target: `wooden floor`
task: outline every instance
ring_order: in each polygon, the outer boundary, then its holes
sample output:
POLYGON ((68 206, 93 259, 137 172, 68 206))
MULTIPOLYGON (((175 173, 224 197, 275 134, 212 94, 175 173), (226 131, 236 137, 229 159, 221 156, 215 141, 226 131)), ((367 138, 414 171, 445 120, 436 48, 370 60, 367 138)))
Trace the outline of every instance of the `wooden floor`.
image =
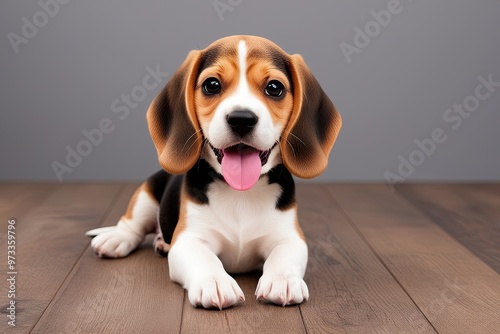
POLYGON ((149 241, 125 259, 107 260, 97 258, 90 248, 84 231, 99 226, 114 225, 123 212, 136 184, 122 183, 41 184, 5 183, 0 185, 0 229, 1 269, 6 274, 7 220, 16 220, 16 327, 7 326, 7 283, 4 274, 0 281, 1 333, 321 333, 500 333, 500 184, 452 185, 405 184, 392 189, 382 184, 302 184, 298 186, 299 215, 309 246, 309 264, 305 279, 310 289, 310 300, 299 306, 282 307, 259 303, 253 299, 259 273, 235 276, 247 298, 244 304, 223 311, 196 309, 190 306, 182 288, 169 280, 167 260, 155 254, 149 241))

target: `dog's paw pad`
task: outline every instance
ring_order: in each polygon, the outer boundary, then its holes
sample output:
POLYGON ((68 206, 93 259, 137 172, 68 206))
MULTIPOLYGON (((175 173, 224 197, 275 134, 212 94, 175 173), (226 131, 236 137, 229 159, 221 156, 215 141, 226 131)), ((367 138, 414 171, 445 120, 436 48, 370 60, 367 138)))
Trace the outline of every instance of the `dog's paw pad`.
POLYGON ((212 308, 223 309, 244 301, 245 299, 244 295, 241 289, 233 278, 227 274, 224 276, 198 277, 187 287, 190 303, 195 307, 200 306, 207 309, 212 308))
POLYGON ((288 305, 299 304, 308 299, 309 298, 309 294, 307 286, 304 280, 300 277, 296 276, 274 275, 263 275, 260 279, 255 293, 258 300, 264 300, 275 304, 284 306, 288 305))

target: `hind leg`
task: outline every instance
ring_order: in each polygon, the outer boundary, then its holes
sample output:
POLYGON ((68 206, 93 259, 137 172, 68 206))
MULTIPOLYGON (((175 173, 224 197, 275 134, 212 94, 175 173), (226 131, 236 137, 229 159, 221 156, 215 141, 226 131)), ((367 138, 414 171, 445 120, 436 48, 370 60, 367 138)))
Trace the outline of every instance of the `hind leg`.
POLYGON ((144 240, 147 234, 155 232, 157 228, 157 220, 159 204, 148 188, 145 182, 135 192, 128 206, 126 214, 121 218, 116 227, 112 228, 107 227, 95 229, 86 233, 90 236, 95 236, 91 243, 91 246, 99 257, 108 257, 115 258, 127 256, 130 252, 138 247, 144 240))
POLYGON ((153 246, 156 253, 164 257, 168 256, 168 252, 170 249, 170 244, 169 244, 164 241, 163 234, 162 234, 160 226, 158 224, 156 231, 156 235, 153 242, 153 246))

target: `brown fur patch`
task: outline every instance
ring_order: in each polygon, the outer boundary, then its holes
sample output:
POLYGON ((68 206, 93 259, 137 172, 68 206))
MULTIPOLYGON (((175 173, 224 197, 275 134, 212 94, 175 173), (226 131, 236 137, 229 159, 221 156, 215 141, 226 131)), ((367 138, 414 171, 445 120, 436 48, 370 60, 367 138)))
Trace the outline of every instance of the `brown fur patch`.
POLYGON ((196 114, 202 129, 207 129, 214 115, 217 106, 225 99, 234 92, 238 84, 239 76, 239 69, 236 57, 227 57, 217 59, 212 65, 201 72, 197 81, 194 94, 194 103, 196 107, 196 114), (210 96, 206 96, 203 92, 203 82, 210 77, 214 77, 220 81, 222 90, 220 94, 210 96))
POLYGON ((305 236, 302 229, 299 224, 298 219, 298 218, 296 215, 295 222, 295 228, 297 232, 297 233, 301 239, 305 241, 305 236))
POLYGON ((277 124, 281 124, 284 128, 290 117, 293 105, 293 95, 291 89, 291 85, 285 73, 274 67, 273 63, 268 59, 261 59, 249 56, 247 59, 247 77, 248 83, 253 94, 262 101, 269 111, 274 123, 277 124), (284 86, 283 96, 281 98, 277 99, 267 96, 265 92, 266 86, 272 80, 276 80, 281 82, 284 86))
POLYGON ((144 182, 137 188, 128 204, 126 212, 126 213, 122 216, 128 220, 131 220, 133 216, 133 210, 135 206, 137 201, 137 197, 138 197, 140 193, 146 189, 146 183, 144 182))
MULTIPOLYGON (((155 198, 151 188, 150 187, 147 183, 148 182, 144 182, 137 188, 128 204, 127 209, 125 213, 121 218, 121 220, 125 222, 129 221, 133 219, 133 211, 137 203, 137 199, 140 193, 143 192, 147 194, 150 198, 152 201, 157 202, 156 198, 155 198)), ((155 229, 148 231, 148 233, 155 231, 153 230, 155 229)))

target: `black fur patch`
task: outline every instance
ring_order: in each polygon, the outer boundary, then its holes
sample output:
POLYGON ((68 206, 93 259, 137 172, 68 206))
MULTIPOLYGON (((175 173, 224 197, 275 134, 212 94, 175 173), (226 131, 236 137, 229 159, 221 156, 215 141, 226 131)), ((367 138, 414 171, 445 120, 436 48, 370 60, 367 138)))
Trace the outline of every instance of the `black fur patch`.
POLYGON ((220 55, 221 51, 221 47, 215 47, 206 51, 201 57, 200 65, 198 70, 197 77, 198 77, 201 72, 205 69, 213 65, 220 55))
POLYGON ((183 184, 185 182, 185 188, 189 197, 199 204, 208 204, 209 200, 207 195, 208 185, 216 179, 222 179, 222 176, 216 173, 205 160, 199 160, 195 166, 184 175, 171 175, 164 171, 160 171, 148 178, 147 184, 160 204, 159 213, 159 223, 163 236, 164 241, 167 243, 171 242, 175 228, 178 222, 180 213, 180 201, 183 184))
POLYGON ((282 192, 278 198, 276 202, 276 209, 284 211, 292 207, 296 203, 295 194, 295 184, 293 178, 291 174, 286 168, 283 164, 279 164, 268 172, 269 184, 277 183, 282 187, 282 192))
POLYGON ((215 64, 219 58, 224 57, 237 57, 237 51, 234 47, 230 47, 219 45, 211 48, 203 52, 201 56, 200 65, 197 72, 197 78, 202 71, 211 66, 215 64))
POLYGON ((180 197, 182 185, 183 175, 170 175, 169 181, 164 189, 163 195, 161 199, 159 211, 159 223, 163 236, 164 241, 167 243, 171 242, 174 231, 179 219, 180 205, 180 197))
POLYGON ((289 61, 287 56, 282 54, 280 51, 271 49, 269 52, 269 57, 270 57, 272 61, 274 66, 286 75, 291 87, 292 93, 293 93, 294 86, 293 88, 293 82, 291 74, 289 67, 289 61))
POLYGON ((200 159, 197 164, 186 173, 185 178, 185 182, 187 194, 190 197, 199 204, 209 204, 209 199, 206 192, 210 183, 217 179, 223 179, 222 175, 218 174, 204 159, 200 159))
POLYGON ((324 142, 332 124, 333 113, 331 111, 325 104, 328 104, 328 97, 323 93, 320 99, 318 107, 318 114, 316 120, 316 124, 315 128, 317 137, 320 143, 324 142))
POLYGON ((159 204, 160 203, 167 183, 172 176, 163 170, 160 170, 148 178, 146 182, 146 186, 150 191, 159 204))

